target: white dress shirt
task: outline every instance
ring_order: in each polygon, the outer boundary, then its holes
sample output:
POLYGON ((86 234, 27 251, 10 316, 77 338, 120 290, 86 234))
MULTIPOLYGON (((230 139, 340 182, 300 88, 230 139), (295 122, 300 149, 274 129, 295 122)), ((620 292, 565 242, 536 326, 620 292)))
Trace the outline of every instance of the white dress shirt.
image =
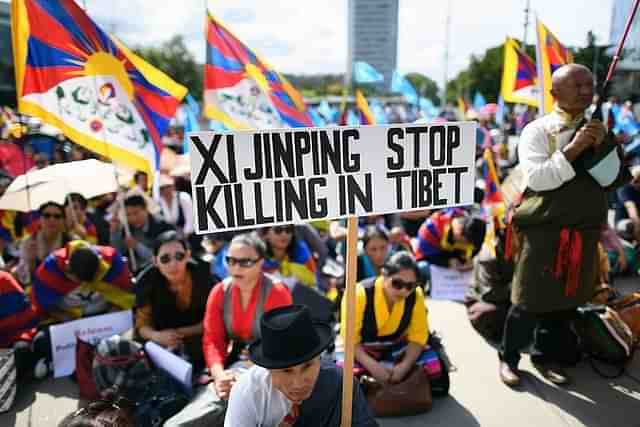
POLYGON ((161 208, 162 216, 165 221, 173 225, 176 225, 179 217, 178 205, 182 208, 185 220, 185 223, 181 230, 184 236, 188 236, 194 232, 193 207, 191 198, 189 194, 184 192, 175 191, 170 206, 163 197, 159 197, 159 204, 161 208))
POLYGON ((561 151, 569 143, 572 136, 575 132, 575 125, 567 124, 566 120, 559 113, 554 111, 528 124, 522 132, 518 146, 518 151, 520 166, 528 179, 527 186, 535 191, 546 191, 558 188, 568 181, 574 178, 576 174, 574 168, 561 151))

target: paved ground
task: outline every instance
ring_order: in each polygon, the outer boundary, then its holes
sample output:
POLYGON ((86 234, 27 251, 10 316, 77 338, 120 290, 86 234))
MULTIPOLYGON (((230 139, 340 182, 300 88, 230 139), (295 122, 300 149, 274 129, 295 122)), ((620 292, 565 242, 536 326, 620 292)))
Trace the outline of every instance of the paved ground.
MULTIPOLYGON (((534 370, 525 356, 520 366, 526 373, 524 385, 517 392, 508 388, 498 380, 496 352, 468 324, 463 306, 452 302, 429 301, 431 327, 442 332, 447 350, 457 370, 451 374, 451 392, 449 397, 435 400, 432 412, 420 416, 379 420, 383 427, 453 426, 458 427, 491 426, 502 427, 570 427, 577 426, 600 427, 640 427, 640 352, 636 352, 636 357, 629 366, 625 376, 614 380, 601 379, 586 362, 568 371, 574 379, 573 386, 559 388, 542 379, 534 370)), ((50 379, 21 389, 13 412, 0 416, 0 427, 55 427, 64 416, 78 407, 76 387, 70 380, 65 378, 56 380, 50 379)), ((627 290, 640 289, 640 279, 622 281, 618 286, 627 290)))

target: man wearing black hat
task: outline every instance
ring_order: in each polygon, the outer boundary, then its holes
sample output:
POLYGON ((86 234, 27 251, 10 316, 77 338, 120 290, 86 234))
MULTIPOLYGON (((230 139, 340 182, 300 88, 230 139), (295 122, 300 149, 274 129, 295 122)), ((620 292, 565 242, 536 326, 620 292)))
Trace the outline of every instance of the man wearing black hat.
MULTIPOLYGON (((264 314, 261 320, 261 338, 249 347, 250 358, 256 365, 244 374, 232 388, 225 420, 225 427, 252 427, 321 426, 341 426, 342 373, 334 364, 321 362, 320 355, 334 340, 331 327, 326 324, 313 322, 308 308, 299 304, 274 309, 264 314)), ((378 425, 369 410, 365 399, 359 387, 354 385, 352 409, 352 426, 373 427, 378 425)))

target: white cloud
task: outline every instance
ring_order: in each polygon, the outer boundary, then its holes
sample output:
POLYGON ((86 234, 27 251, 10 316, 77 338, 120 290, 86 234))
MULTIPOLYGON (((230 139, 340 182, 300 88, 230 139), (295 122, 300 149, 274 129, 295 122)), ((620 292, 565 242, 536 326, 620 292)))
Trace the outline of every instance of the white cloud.
MULTIPOLYGON (((292 73, 336 73, 345 71, 347 55, 347 0, 301 1, 281 0, 227 0, 210 2, 214 14, 222 19, 237 36, 262 55, 280 71, 292 73)), ((86 5, 90 16, 129 44, 158 44, 176 34, 182 34, 199 61, 204 61, 204 40, 205 0, 184 0, 178 2, 143 0, 87 0, 86 5)), ((467 65, 471 54, 481 55, 488 47, 499 45, 507 35, 522 38, 525 0, 452 0, 451 31, 449 50, 449 79, 467 65)), ((398 66, 402 72, 419 71, 441 83, 444 75, 444 62, 446 1, 400 0, 399 27, 398 66)), ((564 44, 584 46, 587 31, 594 30, 600 42, 607 42, 613 0, 531 0, 531 7, 564 44)), ((531 14, 527 41, 532 43, 535 36, 535 16, 531 14)))

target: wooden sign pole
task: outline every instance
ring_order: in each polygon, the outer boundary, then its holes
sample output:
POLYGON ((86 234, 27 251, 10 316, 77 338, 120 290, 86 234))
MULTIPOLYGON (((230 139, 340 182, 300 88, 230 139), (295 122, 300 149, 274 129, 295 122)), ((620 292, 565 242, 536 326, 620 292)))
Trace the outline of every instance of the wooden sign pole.
POLYGON ((350 427, 352 418, 353 375, 355 330, 356 296, 357 260, 358 220, 354 215, 347 218, 347 239, 345 293, 343 297, 345 299, 346 309, 345 315, 344 352, 343 377, 342 412, 341 427, 350 427))

